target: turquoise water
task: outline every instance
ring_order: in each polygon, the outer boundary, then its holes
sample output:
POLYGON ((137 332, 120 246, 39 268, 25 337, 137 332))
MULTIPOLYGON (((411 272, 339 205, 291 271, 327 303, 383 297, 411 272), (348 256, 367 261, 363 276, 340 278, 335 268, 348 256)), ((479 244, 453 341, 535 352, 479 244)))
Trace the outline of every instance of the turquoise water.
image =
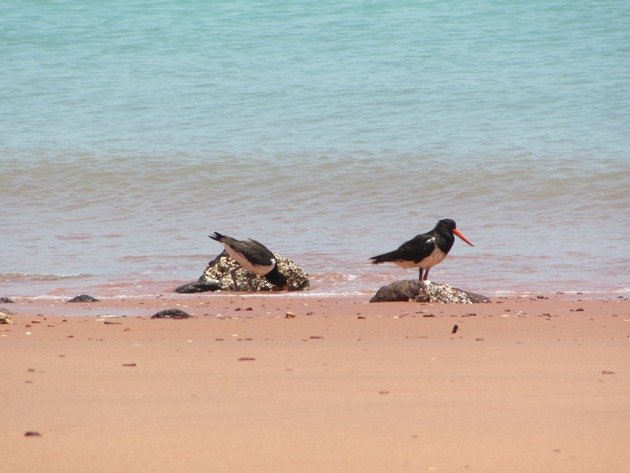
POLYGON ((454 217, 472 240, 482 243, 476 254, 457 246, 441 273, 479 289, 595 289, 628 290, 630 207, 630 3, 624 1, 444 2, 246 2, 156 1, 96 2, 11 1, 0 4, 0 166, 4 240, 10 249, 0 269, 7 291, 29 292, 33 282, 57 275, 90 275, 94 284, 116 281, 194 279, 215 250, 205 236, 213 231, 258 239, 308 265, 324 290, 371 290, 380 274, 414 275, 365 266, 367 258, 432 227, 438 218, 454 217))

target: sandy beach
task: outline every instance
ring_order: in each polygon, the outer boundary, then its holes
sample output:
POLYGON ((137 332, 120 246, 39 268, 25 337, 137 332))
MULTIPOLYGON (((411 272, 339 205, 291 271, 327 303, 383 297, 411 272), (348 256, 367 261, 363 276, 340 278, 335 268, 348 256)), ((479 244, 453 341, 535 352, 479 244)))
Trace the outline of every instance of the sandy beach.
POLYGON ((501 299, 482 305, 452 305, 405 303, 369 304, 361 297, 322 298, 199 294, 71 304, 61 300, 22 300, 1 306, 12 311, 13 325, 0 325, 2 364, 1 442, 4 450, 1 472, 87 472, 138 471, 375 472, 472 471, 485 472, 624 472, 630 462, 630 356, 630 301, 626 299, 594 300, 552 300, 534 297, 501 299), (195 317, 183 320, 149 318, 164 308, 180 308, 195 317))

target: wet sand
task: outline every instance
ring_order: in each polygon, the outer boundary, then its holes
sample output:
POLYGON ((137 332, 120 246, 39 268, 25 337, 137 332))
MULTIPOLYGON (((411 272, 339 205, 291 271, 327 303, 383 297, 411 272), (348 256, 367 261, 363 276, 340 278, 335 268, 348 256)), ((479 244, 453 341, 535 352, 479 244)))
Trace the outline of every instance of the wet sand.
POLYGON ((368 304, 366 298, 241 297, 199 294, 71 304, 61 301, 27 299, 0 306, 13 311, 13 325, 0 325, 2 371, 0 441, 3 451, 1 472, 110 472, 117 471, 240 472, 474 472, 626 472, 630 459, 630 300, 553 300, 532 298, 500 299, 485 305, 450 305, 406 303, 368 304), (180 308, 195 317, 184 320, 150 319, 151 314, 166 308, 180 308))

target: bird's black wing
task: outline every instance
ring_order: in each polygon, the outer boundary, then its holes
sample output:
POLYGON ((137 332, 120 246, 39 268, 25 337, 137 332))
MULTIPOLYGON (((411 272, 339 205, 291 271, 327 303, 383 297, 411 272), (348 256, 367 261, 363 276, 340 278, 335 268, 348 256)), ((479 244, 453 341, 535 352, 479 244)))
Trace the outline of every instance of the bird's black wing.
POLYGON ((374 264, 396 261, 409 261, 418 262, 427 257, 432 253, 436 245, 436 241, 434 235, 429 233, 425 234, 421 234, 404 243, 397 249, 390 252, 375 256, 370 258, 374 264))
POLYGON ((272 264, 271 260, 275 258, 272 252, 267 249, 264 245, 254 240, 242 241, 216 232, 208 237, 226 245, 236 252, 242 255, 255 266, 267 266, 272 264))
MULTIPOLYGON (((268 265, 272 264, 272 260, 276 260, 275 256, 269 249, 259 242, 250 238, 248 242, 238 242, 245 244, 249 248, 248 258, 253 264, 260 265, 268 265)), ((240 250, 234 248, 238 251, 240 250)))

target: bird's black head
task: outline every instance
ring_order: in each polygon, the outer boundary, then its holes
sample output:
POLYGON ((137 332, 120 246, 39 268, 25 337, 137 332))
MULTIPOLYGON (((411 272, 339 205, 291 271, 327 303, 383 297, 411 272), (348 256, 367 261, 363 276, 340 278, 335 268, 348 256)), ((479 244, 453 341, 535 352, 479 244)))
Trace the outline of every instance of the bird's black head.
POLYGON ((278 268, 277 263, 270 272, 265 275, 265 278, 272 284, 282 290, 288 290, 288 281, 286 276, 279 272, 278 268))
POLYGON ((436 226, 436 228, 447 230, 450 234, 451 233, 456 229, 456 223, 454 220, 450 219, 441 219, 436 226))
POLYGON ((451 219, 442 219, 437 223, 435 230, 441 233, 446 232, 451 235, 449 239, 454 235, 458 236, 464 242, 471 246, 474 246, 472 242, 461 232, 457 228, 455 221, 451 219))

